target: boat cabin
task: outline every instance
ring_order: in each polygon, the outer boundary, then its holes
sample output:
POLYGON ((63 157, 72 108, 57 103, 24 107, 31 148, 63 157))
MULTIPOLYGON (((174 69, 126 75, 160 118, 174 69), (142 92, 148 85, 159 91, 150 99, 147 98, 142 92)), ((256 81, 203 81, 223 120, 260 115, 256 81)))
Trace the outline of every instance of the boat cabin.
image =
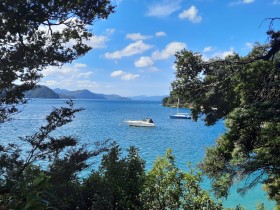
POLYGON ((150 123, 154 123, 152 119, 150 118, 146 118, 142 120, 145 122, 150 123))

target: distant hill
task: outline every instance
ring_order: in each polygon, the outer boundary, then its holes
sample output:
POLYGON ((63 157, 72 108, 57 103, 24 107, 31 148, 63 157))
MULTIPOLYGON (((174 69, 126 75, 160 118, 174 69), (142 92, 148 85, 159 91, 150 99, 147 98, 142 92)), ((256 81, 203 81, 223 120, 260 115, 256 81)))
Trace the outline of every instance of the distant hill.
POLYGON ((115 94, 108 95, 100 94, 102 96, 106 98, 106 100, 114 100, 127 101, 131 100, 131 99, 127 97, 123 97, 115 94))
POLYGON ((55 88, 57 89, 53 89, 58 95, 59 93, 60 98, 64 98, 81 99, 95 99, 112 100, 131 100, 131 99, 117 95, 114 94, 110 95, 94 93, 86 89, 73 91, 65 90, 66 89, 55 88))
POLYGON ((52 90, 58 94, 66 94, 70 92, 71 91, 64 89, 56 88, 52 90))
POLYGON ((106 99, 106 98, 98 94, 97 94, 85 89, 81 90, 71 91, 63 93, 63 95, 69 96, 73 96, 76 99, 106 99))
POLYGON ((52 99, 51 98, 55 99, 59 98, 59 95, 56 93, 51 89, 46 86, 39 85, 37 86, 33 89, 25 92, 25 94, 24 94, 26 98, 48 98, 52 99))
POLYGON ((160 101, 160 103, 165 96, 147 96, 143 95, 131 97, 123 97, 115 94, 111 94, 107 95, 106 94, 94 93, 86 89, 80 90, 71 91, 64 89, 56 88, 52 90, 46 86, 40 85, 38 85, 35 89, 28 91, 25 93, 25 97, 30 98, 53 98, 74 99, 93 99, 106 100, 127 101, 131 100, 150 101, 160 101))
POLYGON ((70 93, 71 91, 64 89, 56 88, 52 90, 54 91, 54 92, 58 94, 60 98, 65 99, 74 99, 75 97, 70 93))
POLYGON ((139 95, 141 96, 128 97, 133 100, 149 101, 159 101, 161 102, 165 96, 151 96, 139 95))

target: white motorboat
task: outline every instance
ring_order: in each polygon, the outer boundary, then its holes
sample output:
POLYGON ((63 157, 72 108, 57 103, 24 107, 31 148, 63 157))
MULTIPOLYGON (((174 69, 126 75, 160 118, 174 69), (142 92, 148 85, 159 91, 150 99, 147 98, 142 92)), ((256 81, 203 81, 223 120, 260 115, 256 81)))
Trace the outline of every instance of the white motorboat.
POLYGON ((142 120, 128 120, 123 122, 126 122, 129 126, 142 127, 155 127, 155 125, 152 119, 150 118, 146 118, 142 120))

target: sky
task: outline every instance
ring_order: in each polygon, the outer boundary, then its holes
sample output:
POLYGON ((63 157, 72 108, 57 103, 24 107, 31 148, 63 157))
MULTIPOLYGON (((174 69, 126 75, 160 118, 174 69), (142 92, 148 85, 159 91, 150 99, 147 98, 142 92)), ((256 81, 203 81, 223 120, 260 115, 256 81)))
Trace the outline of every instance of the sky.
MULTIPOLYGON (((266 34, 270 21, 265 19, 280 17, 280 0, 112 0, 112 4, 117 6, 114 13, 110 15, 108 19, 95 21, 91 29, 94 35, 87 43, 94 48, 85 55, 69 64, 66 64, 59 68, 55 67, 49 67, 42 72, 44 76, 41 80, 40 84, 46 85, 51 88, 60 88, 70 90, 76 90, 87 89, 95 93, 114 94, 127 97, 143 95, 150 96, 158 96, 169 95, 171 84, 175 79, 175 52, 185 49, 201 53, 205 60, 215 57, 224 57, 234 52, 245 57, 256 42, 263 44, 269 42, 266 34)), ((278 27, 280 22, 275 22, 273 26, 278 27)))

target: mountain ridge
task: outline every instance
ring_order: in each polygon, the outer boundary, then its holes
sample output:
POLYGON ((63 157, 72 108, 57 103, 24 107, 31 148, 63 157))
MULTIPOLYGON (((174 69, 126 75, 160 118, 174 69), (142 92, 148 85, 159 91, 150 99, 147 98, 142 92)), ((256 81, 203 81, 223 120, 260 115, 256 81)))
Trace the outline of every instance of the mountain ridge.
POLYGON ((36 87, 31 90, 25 92, 24 94, 26 98, 41 98, 56 99, 60 98, 59 94, 56 93, 51 89, 46 86, 41 85, 37 85, 36 87))
POLYGON ((125 97, 115 94, 109 94, 95 93, 90 91, 86 89, 76 90, 71 91, 66 89, 56 88, 52 89, 46 86, 42 85, 37 85, 34 89, 26 92, 25 95, 26 98, 50 98, 48 99, 54 98, 54 99, 58 98, 65 99, 88 99, 107 100, 111 100, 128 101, 132 100, 145 101, 162 101, 162 99, 167 96, 150 96, 142 95, 129 97, 125 97))
POLYGON ((51 99, 51 98, 55 99, 59 98, 64 99, 88 99, 109 100, 116 100, 127 101, 131 100, 131 99, 127 97, 123 97, 115 94, 110 94, 110 95, 95 93, 90 91, 86 89, 72 91, 58 88, 52 89, 46 86, 42 85, 38 85, 33 89, 26 92, 25 93, 25 97, 28 98, 46 98, 51 99))

